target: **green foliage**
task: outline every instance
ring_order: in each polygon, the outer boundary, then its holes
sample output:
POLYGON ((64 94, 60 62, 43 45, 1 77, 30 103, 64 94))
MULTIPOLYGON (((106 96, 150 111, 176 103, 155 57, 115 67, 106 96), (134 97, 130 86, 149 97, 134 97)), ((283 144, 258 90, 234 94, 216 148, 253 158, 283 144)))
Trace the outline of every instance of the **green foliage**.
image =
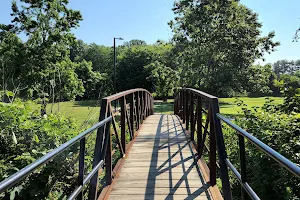
MULTIPOLYGON (((261 111, 255 109, 251 110, 244 108, 243 117, 235 119, 235 123, 241 127, 290 160, 296 164, 300 158, 300 132, 300 115, 295 113, 287 114, 283 113, 269 102, 265 104, 261 111)), ((299 180, 289 172, 274 161, 261 151, 256 148, 253 144, 246 140, 247 179, 250 185, 257 193, 261 199, 296 199, 300 191, 300 187, 299 180)), ((224 126, 223 132, 227 149, 228 156, 237 169, 239 169, 239 157, 237 137, 233 135, 237 133, 227 126, 224 126)), ((231 173, 231 179, 234 195, 238 200, 240 197, 240 185, 231 173)))
POLYGON ((279 81, 276 82, 277 86, 282 89, 281 90, 285 98, 284 100, 284 104, 282 105, 282 109, 287 112, 292 112, 292 111, 300 113, 300 76, 299 72, 296 72, 295 75, 291 75, 287 74, 281 75, 279 81))
POLYGON ((123 46, 126 47, 130 47, 128 48, 135 46, 140 46, 147 45, 145 41, 136 39, 134 39, 128 42, 124 42, 123 46))
POLYGON ((165 100, 167 100, 167 97, 173 95, 173 90, 177 85, 177 84, 179 77, 177 72, 171 68, 166 66, 158 61, 156 61, 144 67, 147 69, 151 70, 151 74, 148 78, 153 80, 155 84, 155 92, 157 96, 161 97, 165 100))
POLYGON ((81 80, 83 81, 85 90, 84 96, 80 99, 98 99, 106 96, 112 94, 113 90, 113 52, 111 47, 104 46, 102 45, 98 45, 94 43, 87 45, 82 40, 78 40, 76 44, 71 47, 71 54, 70 56, 72 61, 77 62, 82 62, 76 72, 81 80))
POLYGON ((83 99, 96 99, 99 97, 101 90, 103 86, 101 85, 105 85, 105 81, 107 80, 107 74, 100 74, 100 72, 98 71, 93 71, 92 63, 84 60, 82 62, 78 63, 76 63, 76 67, 75 71, 78 76, 78 78, 82 80, 84 87, 85 91, 83 99))
POLYGON ((249 66, 257 59, 261 58, 264 54, 272 51, 280 43, 275 43, 271 40, 275 35, 273 31, 266 36, 261 36, 260 28, 263 26, 258 20, 258 15, 237 1, 217 1, 209 0, 196 2, 192 0, 182 0, 175 3, 173 10, 176 15, 175 20, 169 23, 174 33, 174 41, 180 50, 177 57, 179 63, 182 67, 181 75, 182 79, 180 85, 185 86, 200 88, 218 96, 222 95, 227 96, 234 91, 241 91, 246 81, 249 66))
POLYGON ((284 60, 279 60, 273 64, 273 68, 276 75, 279 76, 285 74, 292 74, 299 70, 300 70, 300 60, 294 60, 296 61, 290 60, 292 61, 284 60))
POLYGON ((58 72, 60 77, 58 79, 62 81, 58 84, 58 83, 55 84, 59 85, 59 93, 61 93, 60 100, 73 100, 78 96, 82 96, 84 92, 83 82, 79 79, 78 74, 74 71, 78 68, 83 65, 83 66, 87 63, 81 63, 77 64, 72 62, 68 59, 57 64, 57 68, 61 71, 58 72))
MULTIPOLYGON (((72 79, 65 81, 69 82, 60 87, 64 89, 58 93, 67 92, 62 96, 74 98, 74 87, 80 84, 69 67, 66 68, 60 63, 64 61, 68 62, 69 46, 74 42, 75 38, 70 29, 78 27, 79 22, 82 18, 80 12, 67 8, 68 0, 61 1, 57 0, 49 1, 45 0, 33 1, 21 0, 12 2, 12 11, 11 16, 14 17, 10 25, 1 25, 1 35, 4 41, 12 41, 8 39, 15 37, 14 34, 24 33, 28 38, 24 43, 14 40, 17 47, 22 46, 19 49, 20 52, 13 51, 13 49, 6 49, 5 54, 10 54, 9 59, 5 57, 4 61, 11 60, 20 54, 23 55, 17 59, 18 64, 12 64, 12 77, 17 80, 20 87, 28 89, 22 96, 29 94, 35 97, 44 97, 53 92, 53 82, 59 82, 55 79, 61 74, 71 73, 71 75, 63 77, 72 79)), ((1 41, 2 46, 10 43, 1 41)), ((7 74, 6 69, 2 73, 7 74)), ((12 91, 15 88, 7 88, 12 91)), ((12 83, 17 82, 13 80, 12 83)), ((10 87, 16 87, 15 85, 10 87)))
MULTIPOLYGON (((50 115, 41 117, 39 111, 32 108, 37 108, 34 102, 22 102, 19 100, 15 100, 14 103, 8 104, 4 103, 0 103, 0 122, 1 132, 0 149, 1 153, 0 158, 0 180, 4 179, 36 160, 60 145, 74 137, 78 131, 78 125, 72 120, 59 115, 50 115)), ((56 199, 60 197, 55 195, 59 193, 65 195, 69 192, 71 188, 73 189, 76 183, 76 164, 77 146, 75 146, 56 158, 45 166, 36 171, 17 186, 9 190, 1 196, 7 198, 15 196, 18 199, 45 199, 46 196, 51 199, 56 199)))
POLYGON ((272 94, 272 91, 274 83, 274 77, 276 77, 272 69, 271 65, 259 66, 261 65, 254 65, 250 67, 249 66, 248 75, 248 81, 249 82, 245 83, 249 85, 246 87, 247 92, 249 92, 249 96, 264 96, 272 94))
POLYGON ((150 91, 155 91, 155 85, 156 83, 152 81, 153 79, 147 77, 151 77, 151 70, 153 70, 148 67, 144 67, 155 61, 158 61, 164 64, 168 63, 167 62, 167 56, 170 51, 172 47, 171 45, 136 45, 129 48, 125 48, 121 49, 121 53, 118 57, 117 74, 117 87, 119 91, 136 88, 144 88, 150 91))

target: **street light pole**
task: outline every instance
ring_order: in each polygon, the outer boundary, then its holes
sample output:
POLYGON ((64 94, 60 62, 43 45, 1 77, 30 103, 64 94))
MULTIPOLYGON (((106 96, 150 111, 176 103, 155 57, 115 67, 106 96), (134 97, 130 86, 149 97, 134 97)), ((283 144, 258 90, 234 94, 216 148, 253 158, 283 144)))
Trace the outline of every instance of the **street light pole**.
POLYGON ((116 91, 116 39, 114 36, 114 93, 118 93, 116 91))
MULTIPOLYGON (((116 78, 116 40, 123 40, 123 38, 119 37, 121 38, 115 38, 114 36, 114 92, 117 93, 116 78)), ((116 100, 114 104, 115 110, 116 112, 116 100)))

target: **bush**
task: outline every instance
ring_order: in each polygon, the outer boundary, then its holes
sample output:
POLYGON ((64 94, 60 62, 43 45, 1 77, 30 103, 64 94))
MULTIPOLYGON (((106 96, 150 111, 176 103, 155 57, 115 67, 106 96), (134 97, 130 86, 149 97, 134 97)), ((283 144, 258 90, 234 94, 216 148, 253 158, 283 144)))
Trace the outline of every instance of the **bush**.
MULTIPOLYGON (((243 117, 236 119, 235 123, 278 152, 290 160, 295 163, 299 163, 300 157, 300 114, 294 113, 286 114, 279 110, 269 103, 265 105, 261 111, 244 109, 243 117)), ((271 158, 261 151, 251 143, 246 140, 246 150, 247 176, 249 184, 262 199, 298 199, 300 192, 300 182, 294 175, 278 164, 271 158)), ((224 126, 224 135, 228 156, 237 169, 239 169, 239 164, 238 139, 232 136, 236 133, 227 126, 224 126)), ((234 196, 240 197, 240 185, 235 177, 234 179, 231 173, 231 181, 232 183, 234 196)))
MULTIPOLYGON (((16 99, 13 103, 8 104, 4 103, 0 103, 0 125, 1 129, 0 150, 0 181, 1 181, 44 155, 75 136, 78 132, 78 126, 75 121, 60 115, 56 115, 40 116, 40 111, 37 104, 33 102, 22 102, 16 99)), ((75 146, 63 153, 45 166, 37 170, 23 181, 17 186, 9 190, 5 193, 1 194, 0 198, 9 199, 44 199, 48 198, 53 199, 57 199, 65 194, 69 193, 71 188, 73 189, 77 179, 76 178, 77 168, 73 166, 77 165, 78 146, 75 146)))

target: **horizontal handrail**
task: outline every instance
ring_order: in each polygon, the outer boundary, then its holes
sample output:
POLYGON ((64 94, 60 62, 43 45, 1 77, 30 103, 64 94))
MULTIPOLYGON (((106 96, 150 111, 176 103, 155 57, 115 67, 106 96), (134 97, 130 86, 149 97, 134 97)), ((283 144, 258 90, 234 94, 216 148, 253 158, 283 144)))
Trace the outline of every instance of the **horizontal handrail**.
POLYGON ((182 88, 183 91, 188 91, 194 93, 192 94, 200 95, 200 96, 205 98, 206 99, 210 101, 213 99, 217 99, 218 97, 212 95, 198 90, 191 88, 182 88))
POLYGON ((103 98, 103 99, 107 100, 108 103, 112 101, 116 100, 124 96, 137 92, 145 92, 149 94, 150 96, 151 94, 148 90, 141 88, 135 88, 137 89, 133 89, 117 93, 107 97, 103 98))
POLYGON ((240 127, 233 123, 228 119, 220 114, 217 114, 217 117, 223 121, 235 130, 241 135, 244 137, 248 138, 247 139, 261 150, 272 158, 282 166, 289 170, 292 173, 298 177, 300 177, 300 167, 299 167, 295 164, 283 156, 267 145, 240 127))
POLYGON ((66 142, 42 157, 35 161, 31 164, 25 167, 9 177, 1 182, 0 183, 0 193, 2 193, 22 180, 42 165, 46 163, 68 148, 75 144, 76 142, 89 135, 90 133, 98 128, 103 126, 113 118, 110 116, 101 121, 94 125, 90 128, 84 131, 72 139, 66 142))

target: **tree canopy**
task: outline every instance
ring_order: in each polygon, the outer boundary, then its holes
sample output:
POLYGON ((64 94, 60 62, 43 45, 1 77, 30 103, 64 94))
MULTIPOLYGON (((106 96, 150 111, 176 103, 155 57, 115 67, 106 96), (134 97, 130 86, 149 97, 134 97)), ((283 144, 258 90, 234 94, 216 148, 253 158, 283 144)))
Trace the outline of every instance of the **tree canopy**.
POLYGON ((237 1, 217 1, 209 0, 196 2, 192 0, 182 0, 175 3, 173 10, 176 15, 175 19, 169 23, 174 33, 174 42, 181 47, 181 51, 179 55, 184 67, 182 75, 184 81, 181 82, 183 86, 187 86, 201 88, 214 94, 223 95, 232 90, 236 91, 241 90, 250 65, 258 58, 262 58, 264 54, 272 51, 279 43, 271 41, 275 34, 271 32, 266 36, 261 36, 260 29, 262 25, 258 20, 257 14, 237 1), (194 81, 185 81, 188 76, 194 76, 194 81))

